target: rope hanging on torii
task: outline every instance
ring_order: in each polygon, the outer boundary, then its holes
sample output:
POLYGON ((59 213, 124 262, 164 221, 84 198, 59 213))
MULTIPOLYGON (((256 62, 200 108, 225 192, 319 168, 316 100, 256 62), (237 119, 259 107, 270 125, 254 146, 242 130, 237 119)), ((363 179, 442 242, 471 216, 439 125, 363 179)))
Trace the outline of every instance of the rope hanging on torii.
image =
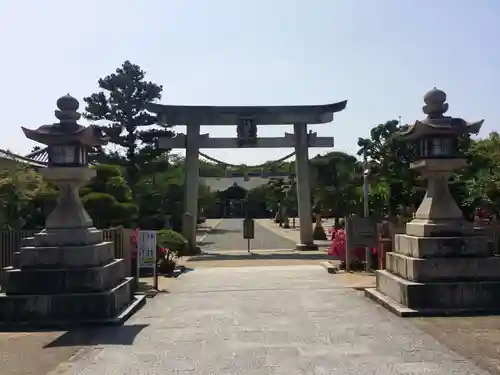
MULTIPOLYGON (((281 163, 295 155, 295 151, 294 151, 281 158, 274 161, 264 163, 259 165, 251 166, 245 165, 246 168, 256 168, 276 165, 281 163)), ((237 168, 239 168, 243 166, 241 165, 237 165, 222 161, 218 159, 212 157, 204 153, 200 152, 199 151, 199 155, 208 160, 217 164, 220 164, 226 167, 237 168)))

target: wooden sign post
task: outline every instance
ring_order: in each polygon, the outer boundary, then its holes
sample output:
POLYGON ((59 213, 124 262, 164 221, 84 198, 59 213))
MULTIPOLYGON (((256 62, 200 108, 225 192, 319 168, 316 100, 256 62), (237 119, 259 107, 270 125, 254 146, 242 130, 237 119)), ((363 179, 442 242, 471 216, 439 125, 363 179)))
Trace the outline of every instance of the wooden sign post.
POLYGON ((243 221, 243 239, 247 239, 248 247, 248 251, 250 254, 251 250, 251 239, 253 239, 255 234, 255 226, 254 219, 250 218, 245 218, 243 221))

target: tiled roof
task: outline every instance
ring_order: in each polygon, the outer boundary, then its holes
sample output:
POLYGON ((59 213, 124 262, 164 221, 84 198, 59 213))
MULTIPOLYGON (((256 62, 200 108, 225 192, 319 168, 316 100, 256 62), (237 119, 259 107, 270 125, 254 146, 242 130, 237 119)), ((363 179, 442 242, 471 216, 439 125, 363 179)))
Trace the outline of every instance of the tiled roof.
POLYGON ((48 163, 48 154, 46 146, 45 148, 40 149, 29 154, 25 156, 25 157, 30 159, 36 162, 41 163, 45 165, 48 163))
POLYGON ((44 167, 46 166, 46 162, 36 160, 36 159, 31 158, 28 156, 23 156, 15 154, 7 150, 4 150, 0 149, 0 158, 5 159, 12 160, 23 164, 27 164, 36 167, 44 167))
POLYGON ((267 184, 270 179, 275 178, 283 178, 285 181, 288 180, 286 177, 280 176, 271 176, 267 177, 250 177, 247 179, 244 177, 200 177, 200 182, 209 188, 212 192, 219 191, 224 191, 230 187, 234 185, 238 185, 246 190, 250 190, 261 186, 267 184))

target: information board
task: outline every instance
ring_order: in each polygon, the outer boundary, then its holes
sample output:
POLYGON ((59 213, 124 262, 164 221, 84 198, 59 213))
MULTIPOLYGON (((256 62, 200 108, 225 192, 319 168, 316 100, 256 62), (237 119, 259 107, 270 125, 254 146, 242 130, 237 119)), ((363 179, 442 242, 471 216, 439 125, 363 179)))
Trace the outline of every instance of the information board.
POLYGON ((156 231, 148 230, 139 230, 138 235, 137 248, 138 252, 139 268, 154 268, 156 261, 156 231))
POLYGON ((255 226, 254 221, 252 218, 245 218, 243 221, 243 238, 246 239, 253 239, 254 237, 255 226))
POLYGON ((346 229, 347 241, 349 248, 361 246, 366 247, 373 248, 377 246, 377 230, 376 223, 374 219, 370 218, 358 217, 354 216, 346 218, 346 229))

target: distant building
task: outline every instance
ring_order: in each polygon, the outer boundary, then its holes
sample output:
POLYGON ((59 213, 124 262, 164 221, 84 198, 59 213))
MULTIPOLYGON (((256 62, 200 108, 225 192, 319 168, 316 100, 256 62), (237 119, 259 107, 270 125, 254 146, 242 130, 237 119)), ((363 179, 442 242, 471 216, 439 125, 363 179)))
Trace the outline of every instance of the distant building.
POLYGON ((238 186, 247 191, 265 185, 272 179, 282 178, 284 181, 288 181, 288 176, 275 175, 263 177, 261 176, 249 176, 247 177, 202 177, 199 178, 201 184, 205 185, 213 192, 224 191, 233 186, 238 186))
POLYGON ((0 149, 0 168, 5 169, 16 165, 21 164, 27 165, 36 168, 43 168, 46 166, 46 162, 40 161, 37 160, 28 156, 23 156, 15 154, 7 150, 0 149))

